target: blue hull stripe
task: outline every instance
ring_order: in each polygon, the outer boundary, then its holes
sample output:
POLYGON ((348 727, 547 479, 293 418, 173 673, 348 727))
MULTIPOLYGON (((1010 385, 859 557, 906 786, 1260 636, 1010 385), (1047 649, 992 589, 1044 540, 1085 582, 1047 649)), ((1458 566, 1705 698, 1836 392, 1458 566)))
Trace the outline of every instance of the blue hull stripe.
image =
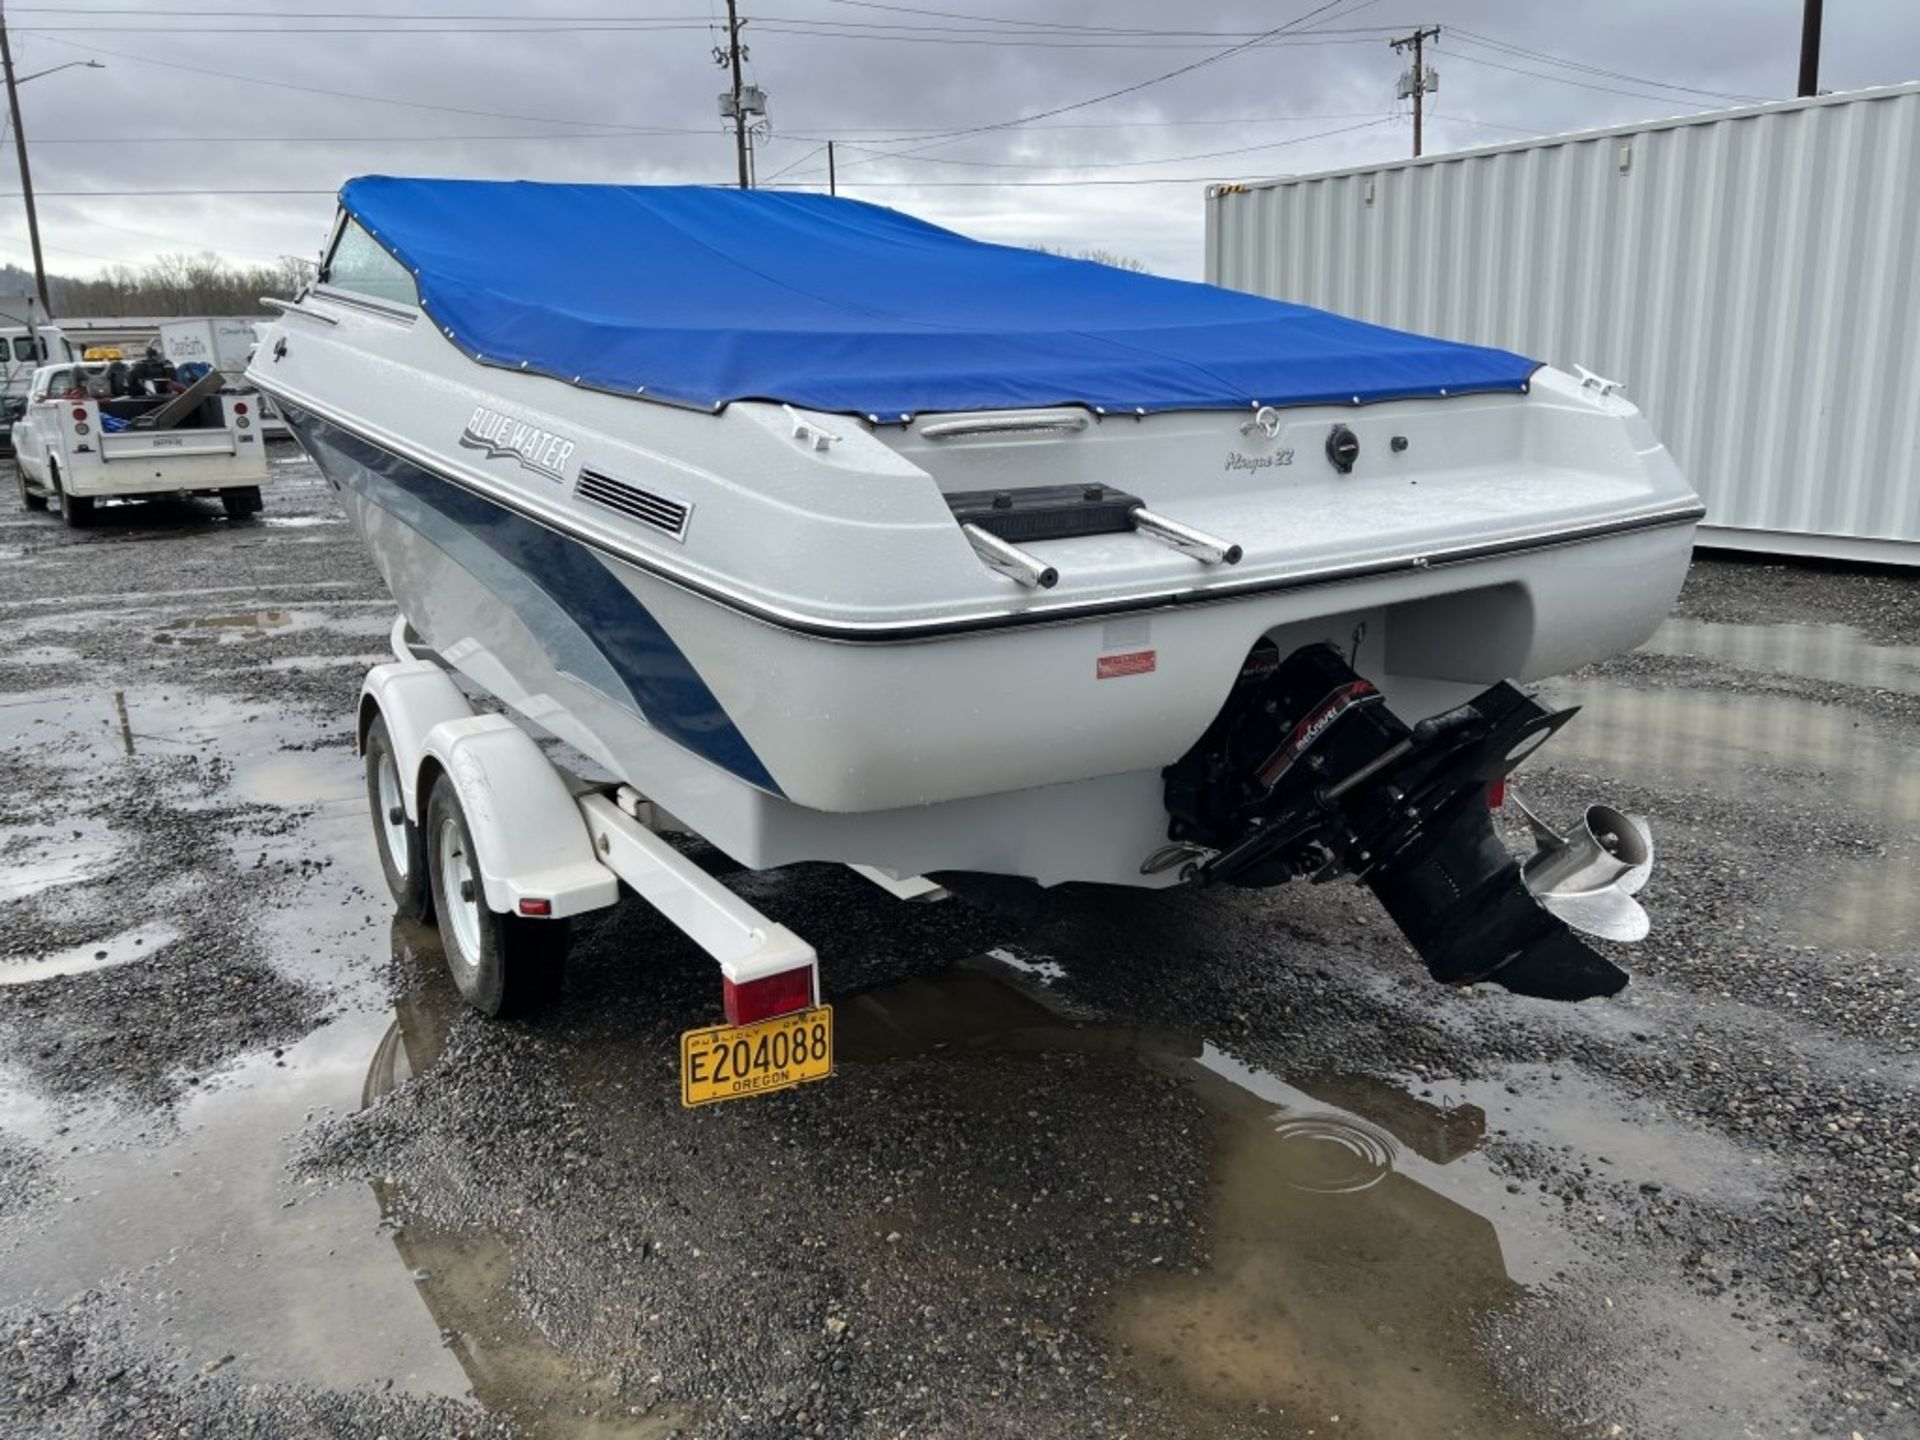
POLYGON ((519 616, 550 649, 557 664, 615 700, 626 699, 658 730, 694 753, 771 794, 783 792, 681 650, 640 601, 595 552, 328 421, 281 400, 281 411, 311 455, 327 457, 329 475, 423 534, 519 616))

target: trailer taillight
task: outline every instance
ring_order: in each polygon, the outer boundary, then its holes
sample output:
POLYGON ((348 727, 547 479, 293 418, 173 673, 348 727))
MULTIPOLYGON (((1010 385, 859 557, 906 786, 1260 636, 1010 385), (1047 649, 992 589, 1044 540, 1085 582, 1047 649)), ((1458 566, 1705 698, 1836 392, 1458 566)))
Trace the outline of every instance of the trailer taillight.
POLYGON ((88 417, 88 412, 86 408, 82 406, 75 406, 72 411, 72 418, 76 421, 85 421, 88 417))
POLYGON ((546 918, 552 915, 552 902, 548 899, 523 898, 518 903, 518 910, 521 915, 536 918, 546 918))
POLYGON ((723 999, 725 1015, 729 1024, 740 1025, 809 1008, 813 1002, 813 969, 809 965, 738 983, 723 976, 723 999))
POLYGON ((243 401, 235 401, 232 407, 234 415, 244 415, 248 413, 248 405, 243 401))

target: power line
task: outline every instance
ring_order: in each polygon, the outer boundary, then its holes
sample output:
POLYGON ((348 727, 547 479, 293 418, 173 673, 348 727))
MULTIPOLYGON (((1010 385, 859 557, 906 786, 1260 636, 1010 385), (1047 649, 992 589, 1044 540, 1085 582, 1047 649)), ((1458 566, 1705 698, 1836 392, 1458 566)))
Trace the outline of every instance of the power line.
MULTIPOLYGON (((290 35, 355 37, 373 34, 388 37, 463 35, 507 35, 546 36, 599 33, 644 35, 708 30, 708 24, 691 22, 667 25, 610 24, 586 25, 415 26, 400 28, 381 26, 260 26, 250 27, 173 25, 112 27, 39 25, 15 27, 14 34, 31 34, 57 40, 64 35, 220 36, 226 40, 290 35)), ((755 25, 756 33, 806 39, 1051 50, 1172 50, 1213 48, 1218 40, 1126 38, 1095 40, 1069 36, 1017 34, 995 31, 973 34, 915 33, 923 27, 895 31, 820 28, 802 24, 760 22, 755 25)), ((1252 41, 1262 48, 1310 48, 1370 44, 1371 36, 1317 38, 1288 36, 1252 41)))
POLYGON ((1452 26, 1450 33, 1482 46, 1515 56, 1646 87, 1673 90, 1706 97, 1749 103, 1765 103, 1765 97, 1697 88, 1609 69, 1531 49, 1452 26))
MULTIPOLYGON (((1280 148, 1369 128, 1387 122, 1395 117, 1375 115, 1361 123, 1279 140, 1215 151, 1181 155, 1157 156, 1134 160, 1110 161, 988 161, 935 156, 896 156, 885 152, 867 151, 881 160, 904 160, 909 163, 1004 169, 1105 169, 1157 164, 1179 163, 1222 158, 1280 148)), ((851 149, 867 148, 841 142, 851 149)), ((797 168, 809 155, 788 168, 797 168)))
POLYGON ((1450 52, 1451 59, 1569 86, 1672 105, 1686 103, 1669 94, 1665 95, 1642 90, 1630 90, 1577 79, 1569 75, 1557 75, 1510 65, 1481 56, 1466 53, 1456 49, 1450 52))
POLYGON ((635 128, 600 122, 475 109, 359 92, 351 92, 199 67, 53 37, 42 37, 59 46, 113 57, 130 63, 151 66, 283 90, 482 118, 511 120, 626 133, 638 133, 635 128))
MULTIPOLYGON (((74 198, 107 197, 117 198, 140 197, 145 198, 243 196, 332 196, 338 195, 338 187, 325 188, 220 188, 36 190, 36 195, 47 197, 74 198)), ((0 198, 21 198, 21 191, 0 192, 0 198)))
MULTIPOLYGON (((366 145, 466 143, 518 143, 548 141, 629 141, 635 136, 713 138, 715 128, 635 126, 601 133, 520 132, 510 133, 443 133, 412 135, 195 135, 55 136, 34 140, 36 149, 51 145, 186 145, 321 144, 366 145)), ((1026 127, 1036 131, 1097 129, 1101 130, 1179 128, 1224 125, 1246 127, 1275 124, 1368 118, 1375 112, 1329 112, 1303 114, 1040 124, 1026 127)), ((852 148, 861 143, 902 143, 939 127, 919 127, 862 135, 867 126, 843 129, 823 128, 775 135, 771 139, 823 145, 829 137, 852 148)), ((0 129, 0 144, 6 133, 0 129)))
POLYGON ((1539 127, 1520 127, 1485 121, 1470 117, 1454 115, 1443 115, 1436 111, 1428 110, 1428 118, 1433 121, 1454 124, 1462 124, 1497 130, 1520 135, 1535 136, 1542 133, 1539 127))
MULTIPOLYGON (((51 5, 14 5, 14 14, 47 13, 65 20, 121 16, 160 21, 182 18, 218 18, 255 22, 264 30, 285 21, 366 20, 388 24, 412 22, 461 22, 539 29, 551 26, 592 25, 635 27, 696 23, 704 27, 714 24, 712 17, 697 14, 623 15, 547 15, 535 17, 494 12, 300 11, 261 11, 253 9, 130 8, 110 7, 84 9, 51 5)), ((759 20, 832 28, 893 29, 923 32, 980 33, 1027 30, 1053 34, 1215 40, 1246 40, 1263 32, 1255 30, 1221 30, 1099 25, 1002 17, 874 4, 863 8, 975 22, 965 26, 907 26, 885 21, 835 21, 814 16, 762 14, 759 20)), ((1322 27, 1313 33, 1333 35, 1366 33, 1393 27, 1374 26, 1349 29, 1322 27)), ((854 4, 859 0, 829 0, 833 3, 854 4)))
MULTIPOLYGON (((847 187, 915 190, 933 188, 1036 188, 1125 187, 1167 185, 1201 186, 1219 181, 1219 176, 1181 176, 1177 177, 1142 177, 1044 180, 1040 179, 897 181, 840 181, 847 187)), ((766 188, 787 189, 817 188, 825 182, 815 181, 810 184, 797 181, 766 188)))
MULTIPOLYGON (((936 146, 939 142, 971 135, 1018 127, 1095 105, 1175 79, 1243 52, 1262 42, 1305 23, 1326 12, 1337 8, 1349 0, 1324 0, 1310 10, 1278 27, 1200 59, 1127 86, 1032 114, 990 124, 963 128, 930 136, 927 142, 901 154, 910 154, 936 146)), ((1378 0, 1362 0, 1362 8, 1378 0)))
POLYGON ((757 188, 772 188, 772 182, 811 160, 827 152, 828 144, 824 143, 804 153, 795 160, 784 166, 763 181, 759 182, 757 188))
POLYGON ((637 136, 714 138, 715 128, 667 127, 633 127, 627 130, 595 133, 442 134, 402 136, 259 136, 253 135, 54 137, 33 140, 36 151, 50 145, 129 145, 304 144, 311 143, 364 145, 381 144, 440 144, 452 142, 630 141, 637 136))

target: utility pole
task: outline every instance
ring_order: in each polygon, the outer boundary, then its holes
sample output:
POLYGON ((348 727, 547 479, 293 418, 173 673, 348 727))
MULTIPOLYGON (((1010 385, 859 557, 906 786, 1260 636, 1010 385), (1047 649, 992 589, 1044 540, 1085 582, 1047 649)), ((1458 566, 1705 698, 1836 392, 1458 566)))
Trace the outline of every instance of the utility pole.
POLYGON ((4 13, 4 0, 0 0, 0 67, 3 67, 27 223, 37 291, 42 311, 49 316, 53 314, 45 271, 27 149, 18 97, 18 90, 4 13))
POLYGON ((837 196, 837 179, 836 175, 834 142, 830 139, 827 143, 827 158, 829 174, 829 184, 830 196, 837 196))
POLYGON ((742 64, 749 57, 747 48, 739 42, 744 23, 737 13, 737 0, 727 0, 728 21, 727 45, 714 47, 713 56, 719 66, 731 68, 731 87, 718 97, 720 115, 734 123, 739 188, 752 188, 754 180, 750 157, 753 136, 770 134, 766 93, 759 85, 743 83, 742 64), (761 117, 757 124, 749 125, 750 117, 761 117))
POLYGON ((1804 0, 1803 25, 1800 60, 1798 93, 1802 98, 1818 95, 1818 79, 1823 11, 1823 0, 1804 0))
POLYGON ((1412 35, 1389 41, 1391 48, 1398 52, 1412 51, 1412 67, 1401 78, 1398 91, 1399 98, 1411 98, 1413 122, 1413 156, 1417 158, 1423 153, 1423 97, 1437 88, 1437 77, 1426 66, 1424 60, 1424 42, 1429 39, 1437 40, 1441 33, 1439 26, 1416 28, 1412 35))
POLYGON ((735 126, 739 189, 749 188, 746 126, 747 122, 746 111, 742 103, 742 48, 740 44, 740 22, 737 11, 737 0, 727 0, 728 22, 727 60, 731 68, 731 111, 735 126))

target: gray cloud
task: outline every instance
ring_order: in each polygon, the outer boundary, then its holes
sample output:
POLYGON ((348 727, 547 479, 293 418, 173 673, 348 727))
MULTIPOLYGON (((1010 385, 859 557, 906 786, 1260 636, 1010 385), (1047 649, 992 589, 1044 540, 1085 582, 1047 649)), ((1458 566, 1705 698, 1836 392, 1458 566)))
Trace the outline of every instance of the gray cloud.
MULTIPOLYGON (((1795 85, 1800 0, 1620 0, 1605 6, 1481 0, 1347 0, 1310 24, 1322 32, 1252 49, 1159 85, 1029 126, 931 142, 924 136, 1050 110, 1202 58, 1230 40, 1039 30, 817 0, 768 0, 748 6, 752 77, 770 91, 775 133, 761 151, 761 175, 799 184, 824 179, 820 142, 838 135, 843 190, 989 239, 1118 250, 1172 275, 1199 273, 1203 182, 1327 168, 1406 154, 1409 123, 1391 97, 1400 64, 1376 27, 1438 22, 1446 31, 1432 59, 1442 76, 1427 148, 1456 149, 1733 103, 1641 83, 1648 78, 1726 95, 1785 98, 1795 85), (1550 53, 1592 68, 1575 72, 1500 46, 1550 53), (1173 185, 1095 183, 1169 176, 1192 178, 1173 185), (920 146, 921 155, 887 160, 874 152, 920 146), (910 40, 859 37, 923 26, 910 40)), ((77 274, 166 251, 210 249, 241 261, 315 252, 332 212, 327 195, 133 195, 119 190, 332 189, 352 174, 375 172, 646 182, 727 182, 734 157, 714 107, 725 76, 711 61, 720 0, 656 0, 640 18, 659 28, 619 28, 635 11, 600 0, 394 0, 386 12, 544 20, 544 33, 480 34, 463 18, 411 35, 364 20, 297 20, 294 13, 376 11, 362 0, 251 7, 238 0, 188 0, 135 15, 106 15, 107 1, 8 8, 20 70, 93 57, 109 67, 47 76, 22 90, 50 268, 77 274), (412 101, 392 105, 323 91, 412 101), (282 89, 195 71, 274 81, 282 89), (191 11, 247 11, 245 20, 191 11)), ((1043 0, 898 0, 919 9, 1070 26, 1256 33, 1311 8, 1311 0, 1185 6, 1122 0, 1095 7, 1043 0)), ((1837 89, 1897 82, 1920 74, 1920 7, 1903 0, 1853 0, 1828 8, 1823 83, 1837 89)), ((25 263, 24 222, 16 199, 0 207, 0 257, 25 263)))

